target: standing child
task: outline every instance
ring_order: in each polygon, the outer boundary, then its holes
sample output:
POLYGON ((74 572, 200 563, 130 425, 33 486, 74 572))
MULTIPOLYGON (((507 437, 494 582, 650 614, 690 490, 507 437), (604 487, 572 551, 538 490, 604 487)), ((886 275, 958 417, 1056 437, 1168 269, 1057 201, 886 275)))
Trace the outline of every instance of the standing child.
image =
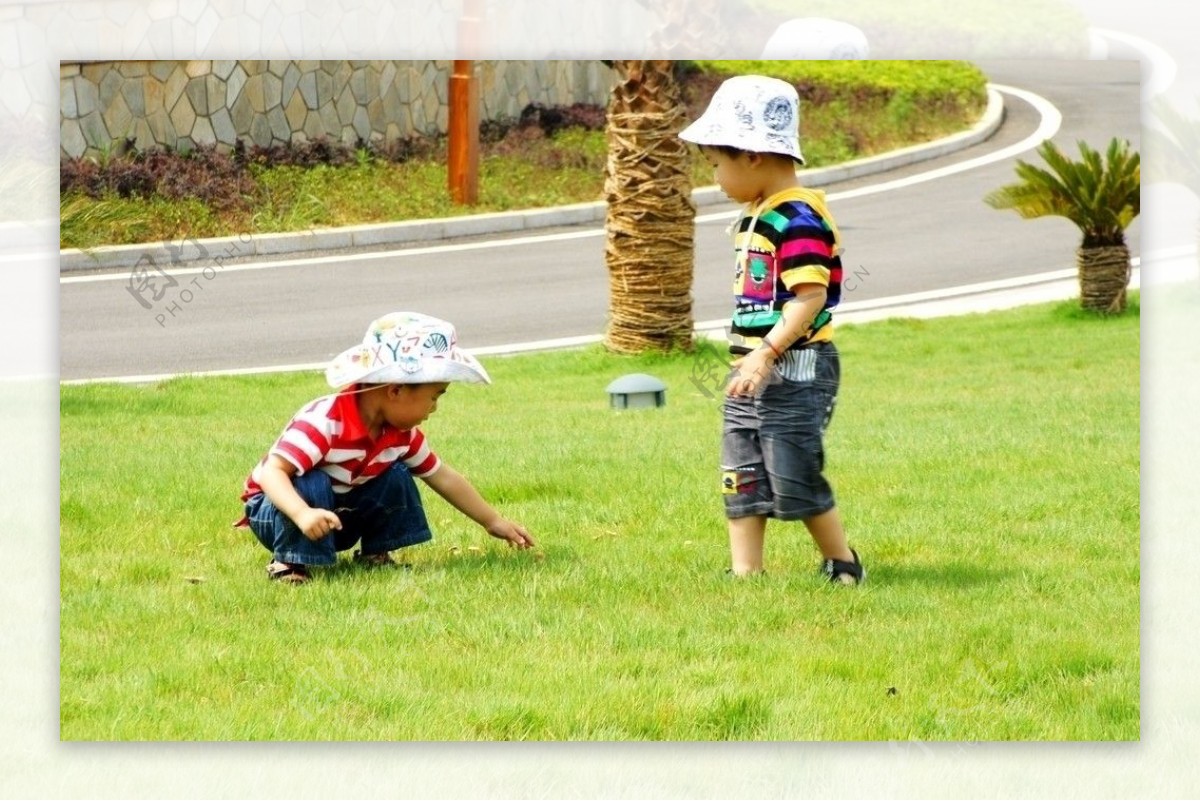
POLYGON ((311 402, 298 412, 246 480, 243 496, 246 523, 273 557, 266 570, 272 580, 300 583, 309 580, 309 566, 335 564, 337 553, 362 542, 353 559, 369 565, 392 565, 391 551, 430 540, 432 536, 413 477, 417 477, 490 534, 522 549, 535 545, 525 528, 501 517, 463 476, 434 454, 418 426, 433 413, 450 382, 491 383, 488 374, 474 357, 457 347, 455 327, 444 321, 416 313, 398 312, 373 321, 362 342, 337 356, 325 371, 328 383, 339 391, 311 402))
POLYGON ((794 167, 804 163, 799 144, 799 100, 795 88, 782 80, 753 75, 729 78, 718 88, 704 114, 679 135, 696 144, 715 169, 715 180, 730 198, 746 205, 734 229, 734 309, 729 338, 734 361, 725 391, 721 469, 734 575, 762 573, 767 519, 802 520, 824 558, 822 571, 833 582, 859 584, 866 576, 856 552, 849 548, 831 488, 824 475, 823 436, 834 409, 841 370, 830 317, 841 295, 840 234, 824 202, 824 193, 801 187, 794 167))

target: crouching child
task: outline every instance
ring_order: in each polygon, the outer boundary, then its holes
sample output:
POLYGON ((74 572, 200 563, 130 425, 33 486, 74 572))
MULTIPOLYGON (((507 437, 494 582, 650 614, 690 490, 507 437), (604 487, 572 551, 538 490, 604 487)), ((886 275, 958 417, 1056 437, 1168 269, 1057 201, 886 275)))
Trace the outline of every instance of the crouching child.
POLYGON ((501 516, 465 477, 437 456, 418 426, 434 413, 451 382, 490 383, 490 377, 476 358, 457 346, 455 328, 446 321, 413 312, 396 312, 373 321, 361 342, 338 355, 326 369, 326 380, 338 392, 314 400, 298 411, 246 480, 242 496, 246 514, 242 522, 273 555, 266 572, 271 580, 301 584, 310 579, 310 567, 335 564, 338 552, 359 546, 352 559, 373 567, 394 564, 392 552, 433 538, 414 479, 418 478, 488 534, 522 550, 536 545, 525 527, 501 516))

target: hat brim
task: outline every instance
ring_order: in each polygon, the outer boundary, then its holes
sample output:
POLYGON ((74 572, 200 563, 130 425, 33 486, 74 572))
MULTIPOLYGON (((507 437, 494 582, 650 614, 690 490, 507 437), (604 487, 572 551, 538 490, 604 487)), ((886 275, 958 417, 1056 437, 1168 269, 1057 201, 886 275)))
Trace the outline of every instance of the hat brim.
POLYGON ((399 361, 380 366, 366 364, 364 349, 360 344, 343 352, 330 363, 325 372, 327 382, 331 387, 339 388, 358 383, 402 384, 453 383, 455 382, 491 384, 490 375, 474 356, 455 346, 449 353, 435 357, 417 357, 403 358, 399 361))
POLYGON ((777 149, 763 149, 763 142, 758 139, 740 138, 726 131, 723 135, 714 132, 718 127, 712 125, 703 115, 678 134, 680 139, 701 146, 718 147, 722 146, 735 148, 746 152, 771 153, 790 157, 801 166, 807 164, 802 153, 798 148, 796 154, 777 149))

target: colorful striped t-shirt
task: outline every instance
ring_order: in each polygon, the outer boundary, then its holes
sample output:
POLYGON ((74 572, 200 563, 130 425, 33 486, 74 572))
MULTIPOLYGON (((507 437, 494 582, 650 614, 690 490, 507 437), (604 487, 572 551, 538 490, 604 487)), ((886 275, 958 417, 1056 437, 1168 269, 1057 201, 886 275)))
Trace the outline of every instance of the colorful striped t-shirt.
POLYGON ((833 223, 814 209, 820 197, 811 190, 789 189, 768 198, 755 210, 748 210, 738 222, 734 234, 736 261, 733 290, 735 301, 730 333, 735 352, 749 350, 761 343, 761 339, 781 319, 783 306, 797 297, 793 289, 801 284, 819 284, 826 287, 827 297, 823 308, 807 331, 791 347, 797 348, 809 343, 833 339, 830 311, 840 300, 842 271, 837 230, 833 223))

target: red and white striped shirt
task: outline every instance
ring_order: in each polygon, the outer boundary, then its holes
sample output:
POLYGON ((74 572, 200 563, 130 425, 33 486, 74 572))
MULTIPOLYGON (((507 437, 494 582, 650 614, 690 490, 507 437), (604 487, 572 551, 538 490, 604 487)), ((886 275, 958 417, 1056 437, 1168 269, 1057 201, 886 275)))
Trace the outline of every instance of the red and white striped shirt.
MULTIPOLYGON (((337 394, 317 399, 295 414, 266 456, 277 455, 295 466, 299 476, 314 468, 330 475, 334 492, 343 493, 383 473, 398 460, 403 461, 415 477, 429 477, 441 467, 441 460, 431 450, 420 429, 401 430, 385 424, 378 439, 373 440, 358 411, 355 385, 337 394)), ((265 456, 247 478, 242 496, 243 502, 263 491, 258 481, 261 468, 266 461, 265 456)))

